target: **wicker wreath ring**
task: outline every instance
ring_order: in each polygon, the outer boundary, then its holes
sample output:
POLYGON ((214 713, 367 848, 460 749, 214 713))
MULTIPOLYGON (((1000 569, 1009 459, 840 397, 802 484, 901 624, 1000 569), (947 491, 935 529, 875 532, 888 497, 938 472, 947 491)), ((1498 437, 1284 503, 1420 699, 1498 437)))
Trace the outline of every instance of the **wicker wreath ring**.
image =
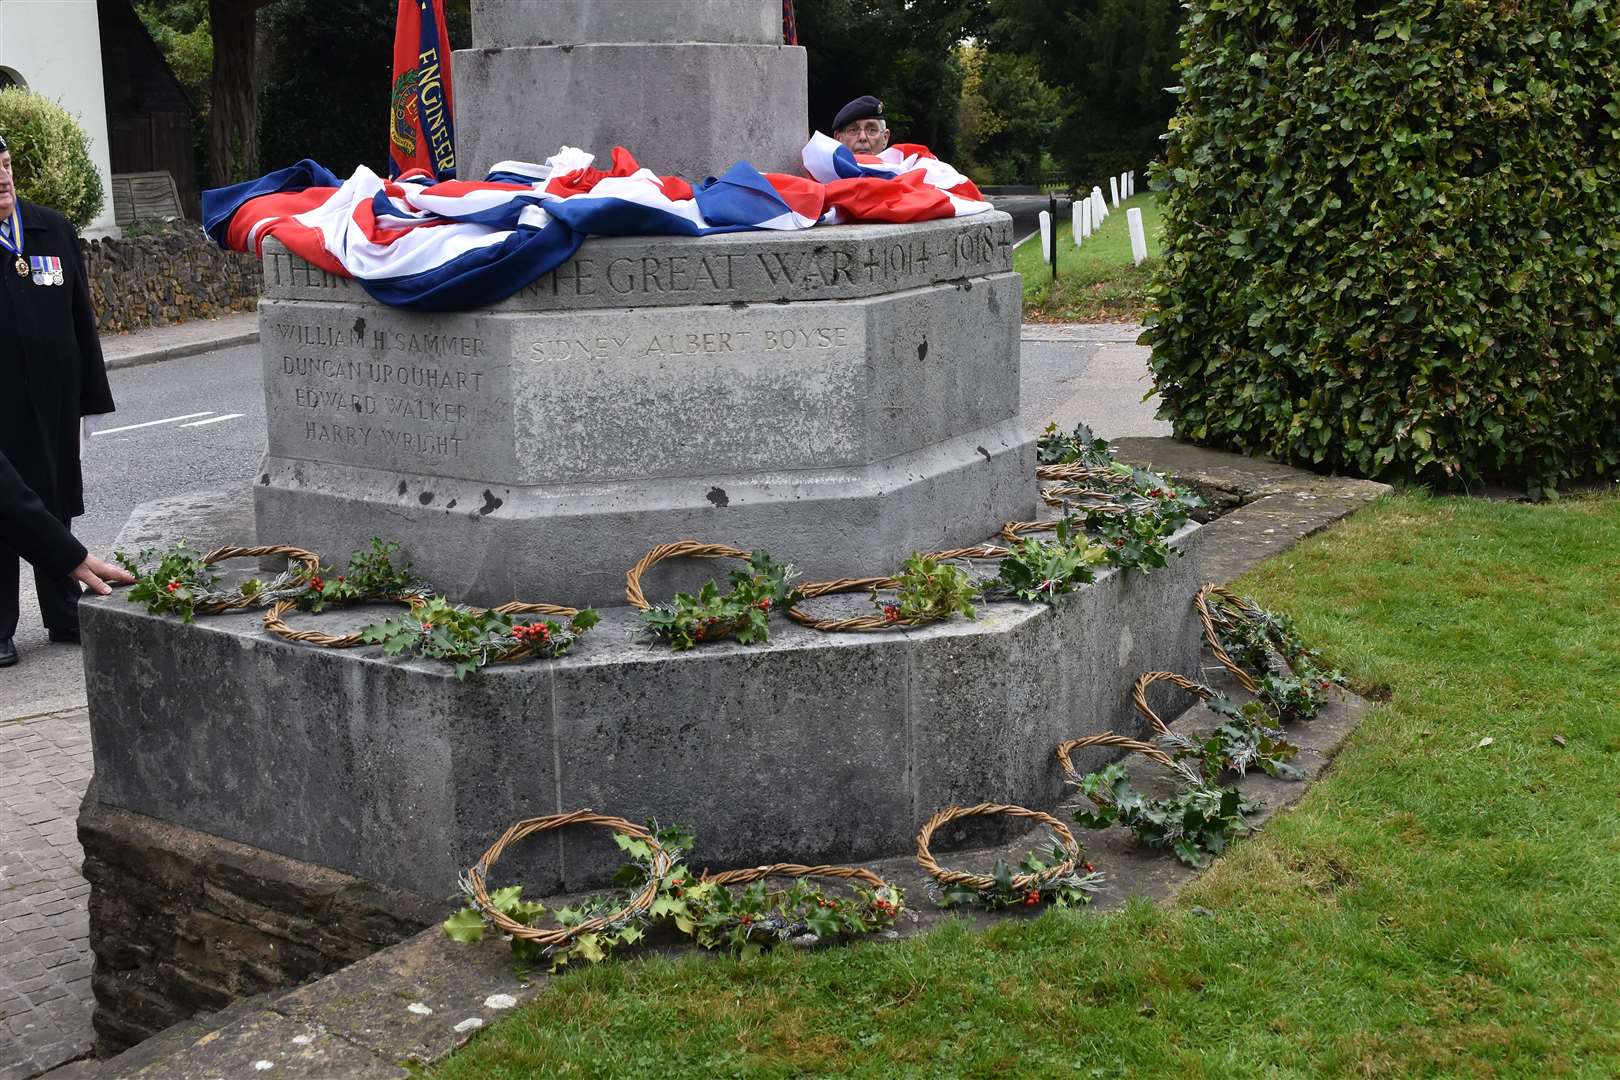
MULTIPOLYGON (((809 628, 826 632, 872 632, 907 628, 919 624, 917 620, 890 620, 882 614, 873 614, 834 619, 824 619, 813 617, 796 605, 785 608, 785 613, 796 622, 809 628)), ((898 579, 891 577, 844 578, 843 579, 806 585, 799 589, 802 601, 822 596, 879 589, 893 589, 899 586, 898 579)))
MULTIPOLYGON (((278 602, 265 613, 264 630, 289 641, 336 649, 352 648, 367 644, 362 638, 363 630, 341 635, 337 635, 315 630, 298 630, 291 627, 284 621, 285 614, 296 606, 296 602, 288 598, 278 602)), ((424 602, 422 597, 414 593, 365 602, 384 602, 402 604, 414 611, 424 602)))
POLYGON ((1025 891, 1041 882, 1063 877, 1074 872, 1083 857, 1083 849, 1065 823, 1049 814, 1020 806, 1007 804, 983 803, 971 806, 951 806, 939 810, 926 822, 917 836, 916 859, 927 874, 942 886, 962 886, 981 892, 997 887, 992 876, 942 868, 930 853, 929 846, 936 830, 951 821, 973 816, 1005 815, 1033 819, 1049 827, 1057 837, 1067 856, 1063 861, 1039 873, 1028 873, 1014 876, 1011 888, 1016 892, 1025 891))
POLYGON ((689 540, 684 540, 654 547, 626 573, 626 598, 629 605, 640 611, 647 611, 651 606, 642 590, 641 579, 647 570, 663 560, 675 557, 730 558, 751 559, 751 553, 724 544, 712 544, 689 540))
POLYGON ((1043 488, 1039 494, 1046 505, 1060 509, 1070 507, 1074 500, 1084 499, 1093 501, 1073 508, 1085 512, 1098 511, 1112 513, 1122 512, 1124 508, 1118 503, 1116 493, 1092 490, 1080 486, 1068 484, 1061 484, 1053 487, 1043 488))
POLYGON ((674 860, 661 846, 652 833, 622 818, 599 814, 589 810, 578 810, 567 813, 526 819, 510 826, 463 876, 475 905, 492 924, 515 938, 550 946, 564 945, 581 936, 594 933, 647 911, 656 898, 663 878, 674 867, 674 860), (546 929, 528 926, 517 922, 498 910, 487 892, 486 879, 491 868, 508 847, 537 832, 550 831, 578 824, 598 825, 641 841, 651 848, 653 861, 648 881, 619 910, 585 920, 575 926, 546 929))
MULTIPOLYGON (((319 556, 304 549, 283 545, 270 545, 256 547, 222 546, 209 552, 201 558, 202 565, 211 566, 228 559, 238 558, 284 556, 288 559, 289 566, 302 565, 310 577, 319 573, 319 556)), ((250 608, 256 605, 256 600, 241 594, 239 590, 234 598, 221 601, 211 601, 197 604, 194 609, 197 614, 209 615, 250 608)))
POLYGON ((1193 681, 1173 672, 1156 671, 1145 673, 1138 677, 1133 686, 1131 697, 1136 709, 1156 735, 1167 736, 1171 733, 1166 724, 1150 707, 1146 698, 1146 689, 1155 682, 1168 682, 1196 696, 1202 701, 1207 702, 1217 695, 1212 688, 1193 681))
POLYGON ((1181 772, 1174 760, 1165 752, 1152 744, 1110 732, 1071 739, 1057 745, 1056 756, 1066 777, 1071 784, 1079 785, 1082 778, 1073 765, 1071 755, 1077 750, 1097 746, 1113 747, 1141 754, 1156 763, 1176 771, 1181 772))
POLYGON ((1042 465, 1037 467, 1037 479, 1043 481, 1062 481, 1071 482, 1091 480, 1109 481, 1117 476, 1108 470, 1100 469, 1077 462, 1042 465))
POLYGON ((1258 685, 1254 678, 1238 664, 1222 646, 1216 624, 1218 618, 1224 622, 1226 618, 1218 616, 1211 601, 1212 596, 1223 605, 1234 609, 1239 617, 1249 618, 1257 614, 1259 609, 1248 599, 1223 587, 1210 583, 1199 588, 1194 600, 1194 605, 1203 628, 1204 638, 1218 662, 1235 677, 1246 692, 1253 694, 1257 693, 1258 685))
POLYGON ((821 865, 811 866, 787 863, 781 863, 738 869, 712 874, 705 872, 700 878, 701 883, 725 886, 750 883, 771 876, 799 878, 824 878, 858 882, 874 889, 890 887, 889 883, 873 872, 864 868, 832 865, 821 865))

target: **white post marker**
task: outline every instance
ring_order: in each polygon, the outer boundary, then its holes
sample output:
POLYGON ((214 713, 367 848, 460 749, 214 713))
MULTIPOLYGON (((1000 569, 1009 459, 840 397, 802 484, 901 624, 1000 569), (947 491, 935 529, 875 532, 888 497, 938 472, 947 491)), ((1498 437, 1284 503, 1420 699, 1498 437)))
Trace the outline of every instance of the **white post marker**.
POLYGON ((1108 210, 1100 188, 1094 186, 1092 195, 1094 226, 1099 229, 1102 222, 1108 215, 1108 210))
POLYGON ((1042 210, 1039 214, 1040 240, 1043 261, 1049 261, 1052 250, 1051 244, 1052 222, 1051 213, 1047 210, 1042 210))
POLYGON ((1088 195, 1078 201, 1081 217, 1081 228, 1083 237, 1090 237, 1093 231, 1093 208, 1092 199, 1088 195))
POLYGON ((1120 205, 1119 182, 1121 177, 1112 175, 1109 177, 1110 183, 1110 192, 1112 207, 1116 210, 1120 205))
POLYGON ((1127 210, 1127 216, 1133 260, 1133 265, 1139 265, 1147 258, 1147 251, 1143 221, 1140 208, 1132 207, 1127 210))
POLYGON ((1128 181, 1127 185, 1128 189, 1128 197, 1134 197, 1136 188, 1135 181, 1135 172, 1132 170, 1127 173, 1128 181))
POLYGON ((1082 201, 1071 201, 1071 230, 1074 246, 1081 247, 1082 237, 1081 225, 1082 207, 1082 201))
POLYGON ((1123 199, 1127 199, 1131 196, 1128 187, 1128 172, 1122 172, 1120 176, 1120 187, 1123 199))

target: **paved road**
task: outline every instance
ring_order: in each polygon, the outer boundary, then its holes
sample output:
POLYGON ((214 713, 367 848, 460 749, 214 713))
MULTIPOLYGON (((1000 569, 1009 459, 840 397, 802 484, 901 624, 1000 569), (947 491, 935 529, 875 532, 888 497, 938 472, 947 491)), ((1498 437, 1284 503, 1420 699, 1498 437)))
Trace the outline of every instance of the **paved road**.
MULTIPOLYGON (((1013 217, 1015 239, 1021 239, 1037 231, 1040 211, 1049 209, 1049 198, 1044 195, 1018 195, 1016 196, 993 196, 990 200, 996 207, 1009 213, 1013 217)), ((1068 204, 1066 200, 1059 199, 1059 221, 1068 213, 1068 204)))
MULTIPOLYGON (((46 645, 28 594, 19 639, 23 663, 0 673, 0 1080, 23 1080, 88 1052, 91 1041, 86 892, 74 822, 92 768, 79 649, 46 645)), ((75 530, 92 550, 106 552, 134 506, 157 497, 251 482, 264 444, 265 426, 256 347, 242 347, 111 373, 119 411, 85 461, 87 513, 75 530)), ((1105 437, 1167 433, 1140 398, 1146 389, 1145 350, 1135 345, 1135 326, 1024 327, 1023 412, 1036 431, 1052 419, 1067 429, 1083 418, 1105 437)))

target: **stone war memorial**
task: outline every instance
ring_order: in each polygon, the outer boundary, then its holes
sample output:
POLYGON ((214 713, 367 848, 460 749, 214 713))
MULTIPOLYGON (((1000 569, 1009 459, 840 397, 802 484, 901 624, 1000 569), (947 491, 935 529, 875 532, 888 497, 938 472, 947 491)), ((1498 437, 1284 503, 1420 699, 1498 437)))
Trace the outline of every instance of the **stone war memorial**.
MULTIPOLYGON (((1034 434, 1020 421, 1020 279, 1011 271, 1012 221, 993 211, 912 225, 860 224, 691 237, 593 237, 567 262, 497 305, 454 313, 415 313, 374 302, 361 286, 267 243, 260 313, 268 444, 251 490, 183 495, 139 508, 120 544, 289 545, 337 567, 374 537, 397 542, 416 572, 456 603, 490 606, 514 601, 599 610, 602 621, 561 658, 492 664, 460 680, 446 663, 389 656, 376 645, 331 649, 266 631, 264 611, 251 605, 182 622, 116 598, 85 602, 85 657, 96 772, 82 815, 103 1048, 127 1046, 197 1011, 333 970, 449 914, 461 874, 515 820, 579 809, 693 827, 707 867, 850 861, 904 853, 937 808, 988 801, 1051 808, 1064 789, 1053 745, 1090 732, 1138 730, 1129 689, 1139 671, 1198 672, 1199 628, 1186 613, 1203 574, 1198 524, 1173 537, 1184 554, 1151 574, 1108 568, 1061 605, 982 603, 976 617, 874 633, 826 633, 774 616, 768 644, 717 641, 680 653, 650 643, 626 594, 626 573, 657 546, 684 540, 768 553, 812 582, 890 576, 910 554, 987 544, 1010 522, 1040 517, 1034 434)), ((804 50, 782 45, 779 0, 473 0, 473 48, 455 55, 462 176, 573 144, 601 157, 622 143, 655 171, 701 178, 745 157, 763 169, 794 172, 808 133, 804 50), (535 98, 570 101, 570 110, 535 110, 535 98)), ((497 876, 535 896, 601 886, 622 858, 603 836, 576 829, 536 836, 503 856, 497 876)), ((672 558, 648 566, 639 583, 653 602, 727 572, 728 560, 672 558)), ((405 612, 398 602, 286 613, 287 625, 341 636, 405 612)), ((280 570, 248 558, 220 566, 231 582, 280 570)), ((989 836, 956 826, 938 833, 941 849, 989 836)))

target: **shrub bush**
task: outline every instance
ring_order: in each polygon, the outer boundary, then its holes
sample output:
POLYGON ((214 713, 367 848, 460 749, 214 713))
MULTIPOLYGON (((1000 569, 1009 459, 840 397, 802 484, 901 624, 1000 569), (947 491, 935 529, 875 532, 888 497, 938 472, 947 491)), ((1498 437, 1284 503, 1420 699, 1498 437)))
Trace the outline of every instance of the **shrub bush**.
POLYGON ((60 211, 81 231, 101 212, 105 197, 104 186, 89 153, 89 137, 69 112, 51 100, 21 87, 0 88, 0 130, 9 144, 17 193, 21 198, 60 211))
POLYGON ((1613 477, 1620 463, 1620 372, 1615 308, 1620 289, 1620 3, 1598 0, 1191 0, 1183 25, 1182 100, 1155 183, 1164 193, 1166 252, 1146 335, 1163 410, 1182 438, 1365 475, 1456 484, 1496 477, 1524 481, 1535 495, 1590 475, 1613 477))

